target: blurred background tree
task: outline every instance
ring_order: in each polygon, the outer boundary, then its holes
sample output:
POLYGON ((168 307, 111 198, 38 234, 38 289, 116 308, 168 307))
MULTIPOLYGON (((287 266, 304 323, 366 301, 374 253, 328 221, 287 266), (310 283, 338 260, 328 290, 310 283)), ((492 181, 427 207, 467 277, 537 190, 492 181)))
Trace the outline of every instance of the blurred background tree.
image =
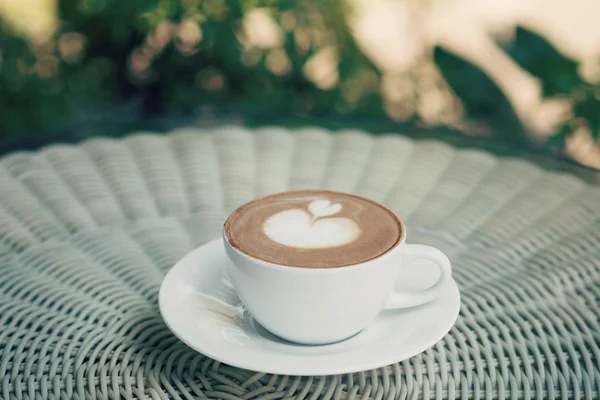
MULTIPOLYGON (((546 38, 527 28, 527 14, 536 11, 518 6, 535 0, 503 3, 508 11, 470 12, 465 20, 447 17, 447 31, 433 32, 425 28, 444 26, 438 16, 449 16, 441 4, 450 3, 454 9, 476 10, 474 0, 346 0, 125 0, 3 0, 0 4, 0 138, 13 137, 76 123, 155 116, 192 116, 210 113, 276 116, 372 118, 431 127, 440 126, 451 127, 473 135, 491 135, 520 146, 541 145, 564 148, 567 154, 582 163, 600 167, 600 151, 595 143, 600 127, 600 88, 594 60, 577 60, 556 48, 560 34, 546 38), (502 52, 531 80, 513 79, 515 87, 511 89, 509 67, 506 73, 476 56, 482 52, 463 52, 459 32, 474 25, 502 52), (534 91, 538 82, 541 92, 530 98, 531 108, 516 95, 525 82, 534 91)), ((581 35, 595 35, 588 30, 581 29, 581 35)))

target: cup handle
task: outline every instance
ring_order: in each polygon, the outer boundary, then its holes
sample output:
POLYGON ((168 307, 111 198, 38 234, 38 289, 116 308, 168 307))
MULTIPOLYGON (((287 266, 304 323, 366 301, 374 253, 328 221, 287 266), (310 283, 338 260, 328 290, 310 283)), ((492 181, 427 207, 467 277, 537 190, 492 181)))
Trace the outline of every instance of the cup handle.
POLYGON ((434 285, 426 289, 414 292, 400 293, 402 292, 392 292, 386 302, 384 309, 393 309, 413 307, 426 303, 436 298, 444 285, 451 277, 451 264, 447 256, 442 252, 434 247, 423 245, 407 244, 403 253, 403 261, 399 267, 400 268, 406 267, 416 260, 429 260, 434 262, 440 270, 440 278, 434 285))

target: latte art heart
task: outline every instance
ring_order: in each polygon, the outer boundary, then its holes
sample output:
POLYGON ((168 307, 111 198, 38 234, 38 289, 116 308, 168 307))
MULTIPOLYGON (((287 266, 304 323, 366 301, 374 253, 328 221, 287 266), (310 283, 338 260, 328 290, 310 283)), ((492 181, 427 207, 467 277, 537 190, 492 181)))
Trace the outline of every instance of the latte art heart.
MULTIPOLYGON (((362 231, 355 222, 347 218, 319 218, 300 209, 292 209, 290 210, 282 211, 268 218, 263 225, 264 234, 275 242, 290 247, 308 249, 331 248, 345 245, 357 240, 362 231)), ((331 215, 341 210, 341 206, 337 205, 330 206, 328 202, 309 209, 312 211, 316 208, 326 211, 321 215, 331 215)))

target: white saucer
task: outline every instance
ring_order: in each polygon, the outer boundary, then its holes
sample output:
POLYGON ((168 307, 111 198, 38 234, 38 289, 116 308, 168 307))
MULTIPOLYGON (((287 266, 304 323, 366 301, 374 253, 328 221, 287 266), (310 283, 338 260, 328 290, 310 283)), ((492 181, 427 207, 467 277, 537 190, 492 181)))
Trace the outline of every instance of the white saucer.
MULTIPOLYGON (((162 316, 171 331, 191 348, 214 359, 233 366, 260 372, 287 375, 329 375, 362 371, 389 365, 411 357, 429 348, 445 336, 457 319, 460 303, 459 289, 454 281, 449 282, 439 298, 425 305, 410 309, 383 311, 377 320, 357 335, 345 341, 329 345, 315 346, 296 345, 275 337, 255 322, 238 298, 222 266, 229 261, 220 238, 195 249, 178 262, 167 274, 160 288, 159 303, 162 316)), ((430 282, 435 280, 435 273, 425 265, 410 268, 410 280, 418 282, 430 282)))

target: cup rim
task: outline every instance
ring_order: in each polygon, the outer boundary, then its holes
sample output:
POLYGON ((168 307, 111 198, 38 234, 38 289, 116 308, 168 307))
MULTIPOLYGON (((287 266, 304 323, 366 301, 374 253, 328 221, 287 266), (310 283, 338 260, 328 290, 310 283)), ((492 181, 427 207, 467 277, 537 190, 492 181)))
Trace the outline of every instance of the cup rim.
POLYGON ((234 250, 245 258, 261 262, 263 265, 275 268, 281 268, 297 270, 305 270, 323 273, 327 271, 331 272, 336 270, 360 267, 388 256, 405 241, 406 235, 406 228, 403 222, 399 216, 386 206, 380 203, 362 196, 350 193, 340 191, 313 189, 308 189, 304 190, 296 190, 279 192, 259 197, 243 204, 230 213, 223 224, 222 231, 223 240, 226 242, 228 247, 234 250), (331 267, 313 268, 287 265, 274 263, 248 253, 231 243, 227 234, 227 226, 233 215, 238 211, 248 206, 264 199, 287 193, 327 193, 351 196, 368 202, 380 207, 386 211, 394 218, 400 227, 401 232, 395 243, 388 249, 384 252, 376 256, 358 263, 331 267))

